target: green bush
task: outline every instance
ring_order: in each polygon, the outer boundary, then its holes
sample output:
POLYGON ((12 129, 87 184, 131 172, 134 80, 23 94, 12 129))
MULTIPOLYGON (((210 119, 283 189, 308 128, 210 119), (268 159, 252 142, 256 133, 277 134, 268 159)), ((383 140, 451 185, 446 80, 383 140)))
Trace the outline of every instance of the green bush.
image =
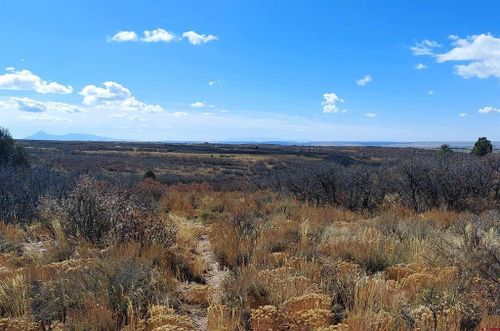
POLYGON ((7 129, 0 127, 0 167, 5 166, 24 166, 28 165, 28 160, 27 155, 23 147, 19 146, 16 146, 15 142, 10 133, 7 129))
POLYGON ((492 142, 485 137, 480 137, 476 142, 471 152, 471 154, 478 156, 484 156, 491 153, 493 149, 492 142))

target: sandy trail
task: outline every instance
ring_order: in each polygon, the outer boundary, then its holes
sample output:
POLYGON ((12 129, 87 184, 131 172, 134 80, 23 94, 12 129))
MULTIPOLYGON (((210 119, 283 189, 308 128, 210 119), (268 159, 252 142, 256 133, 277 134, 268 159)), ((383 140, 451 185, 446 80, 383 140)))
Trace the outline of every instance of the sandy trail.
MULTIPOLYGON (((195 248, 195 252, 204 262, 207 267, 203 276, 203 281, 211 288, 209 302, 210 305, 219 304, 221 301, 222 294, 221 285, 228 273, 228 270, 223 269, 217 261, 212 248, 208 235, 205 233, 197 238, 197 243, 195 248)), ((208 319, 207 314, 207 307, 190 303, 183 303, 184 310, 189 312, 189 316, 192 320, 197 330, 207 330, 208 319)), ((198 284, 198 283, 185 281, 179 288, 180 292, 186 291, 191 286, 198 284)))

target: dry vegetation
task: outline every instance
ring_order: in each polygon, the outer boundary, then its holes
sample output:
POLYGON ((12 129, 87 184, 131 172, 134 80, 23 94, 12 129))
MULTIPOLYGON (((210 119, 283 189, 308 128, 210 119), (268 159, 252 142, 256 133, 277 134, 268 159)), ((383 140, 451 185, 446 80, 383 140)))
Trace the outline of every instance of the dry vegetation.
MULTIPOLYGON (((427 188, 413 183, 407 193, 402 185, 398 191, 376 190, 382 177, 362 178, 363 170, 355 165, 343 168, 314 167, 307 175, 302 172, 284 174, 275 170, 277 177, 266 187, 245 183, 244 188, 222 190, 206 183, 174 184, 146 179, 124 184, 101 174, 76 175, 52 170, 24 170, 2 169, 3 176, 24 176, 24 181, 2 182, 0 203, 10 208, 3 210, 0 225, 0 330, 7 330, 228 330, 486 330, 500 326, 500 214, 498 206, 498 156, 472 162, 475 168, 490 172, 480 176, 481 185, 490 185, 487 192, 475 188, 467 178, 465 188, 435 183, 437 190, 429 201, 427 188), (39 195, 27 194, 23 200, 13 192, 34 192, 38 186, 39 195), (359 184, 351 185, 353 178, 359 178, 359 184), (411 201, 412 191, 417 202, 411 201), (453 192, 453 202, 447 200, 453 192), (290 185, 294 173, 296 181, 290 185)), ((440 178, 435 164, 425 164, 433 171, 418 175, 433 180, 440 178)), ((249 169, 255 160, 246 154, 235 158, 249 169)), ((414 164, 406 164, 401 168, 413 175, 414 164)), ((278 155, 260 157, 281 160, 278 155)), ((303 162, 294 166, 304 170, 303 162)), ((382 172, 381 168, 373 168, 374 173, 382 172)))

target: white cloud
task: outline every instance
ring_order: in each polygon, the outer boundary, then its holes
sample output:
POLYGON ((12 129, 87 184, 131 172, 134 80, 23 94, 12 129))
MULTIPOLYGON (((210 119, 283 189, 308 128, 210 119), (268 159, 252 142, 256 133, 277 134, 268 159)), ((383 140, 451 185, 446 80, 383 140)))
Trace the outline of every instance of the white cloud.
POLYGON ((164 29, 160 28, 150 31, 144 31, 144 35, 141 39, 142 41, 147 42, 170 42, 174 40, 176 36, 172 33, 164 29))
POLYGON ((0 75, 0 89, 13 90, 28 90, 35 91, 42 94, 54 93, 55 94, 70 94, 73 90, 71 86, 67 86, 54 82, 48 82, 42 79, 28 70, 15 71, 15 68, 10 67, 6 74, 0 75))
POLYGON ((479 113, 493 113, 495 112, 500 113, 500 108, 495 108, 490 106, 486 106, 478 110, 479 113))
POLYGON ((497 38, 490 34, 480 34, 461 39, 457 38, 452 44, 454 47, 446 53, 436 55, 437 62, 441 63, 445 62, 454 61, 469 62, 466 64, 458 64, 454 66, 455 73, 467 79, 475 77, 482 79, 492 77, 500 78, 500 38, 497 38))
POLYGON ((423 70, 428 68, 427 67, 425 64, 419 63, 415 66, 415 69, 419 70, 423 70))
POLYGON ((110 81, 103 83, 104 87, 98 87, 94 85, 87 85, 78 93, 83 96, 83 104, 87 106, 92 106, 99 109, 108 109, 124 111, 140 111, 146 113, 161 112, 165 110, 159 105, 152 105, 138 100, 131 94, 130 90, 118 83, 110 81))
POLYGON ((213 41, 218 39, 218 37, 210 34, 209 35, 201 34, 196 33, 198 32, 193 31, 183 32, 182 36, 183 40, 185 38, 193 45, 200 45, 208 42, 213 41))
POLYGON ((15 67, 6 67, 5 70, 7 72, 15 72, 15 67))
MULTIPOLYGON (((147 30, 143 31, 143 35, 140 39, 135 31, 120 31, 110 38, 108 38, 108 42, 125 42, 138 41, 150 43, 157 42, 171 42, 177 39, 176 38, 175 34, 162 28, 158 28, 154 30, 147 30)), ((218 39, 218 37, 214 35, 210 34, 200 34, 194 31, 187 31, 182 34, 182 39, 187 39, 193 45, 199 45, 213 41, 218 39)))
POLYGON ((212 80, 208 82, 208 86, 213 87, 223 87, 225 85, 225 81, 219 79, 217 80, 212 80))
POLYGON ((365 116, 370 118, 374 118, 377 117, 377 114, 372 112, 369 112, 365 113, 365 116))
POLYGON ((17 108, 21 111, 30 112, 34 113, 45 112, 47 109, 43 103, 39 102, 36 101, 25 97, 26 98, 11 98, 11 100, 15 102, 17 104, 17 108))
POLYGON ((466 117, 467 115, 467 113, 463 112, 459 114, 459 117, 466 117))
POLYGON ((323 94, 323 97, 324 101, 322 102, 323 110, 324 113, 339 113, 339 112, 343 113, 347 111, 348 110, 344 109, 341 110, 338 106, 339 103, 343 103, 344 101, 334 93, 333 92, 331 93, 327 93, 323 94))
POLYGON ((194 108, 203 108, 207 106, 206 103, 199 101, 192 103, 190 106, 194 108))
POLYGON ((45 104, 47 109, 57 111, 69 113, 74 113, 85 112, 85 110, 80 107, 79 106, 65 103, 57 102, 46 102, 45 104))
POLYGON ((428 95, 432 95, 430 96, 434 95, 435 92, 433 90, 429 90, 428 93, 428 95))
POLYGON ((109 41, 107 42, 120 42, 137 41, 138 39, 136 32, 132 31, 121 31, 117 33, 111 38, 107 40, 109 41))
POLYGON ((51 110, 57 112, 74 113, 82 112, 85 111, 78 106, 60 102, 43 102, 34 100, 26 97, 22 98, 18 98, 12 97, 11 99, 16 105, 18 110, 28 112, 43 112, 51 110))
POLYGON ((184 112, 176 112, 172 113, 172 116, 177 117, 183 117, 188 115, 188 113, 184 112))
POLYGON ((372 81, 372 77, 369 75, 367 75, 362 78, 356 81, 356 85, 364 87, 365 86, 372 81))
POLYGON ((422 41, 415 43, 415 45, 410 48, 414 55, 418 56, 425 55, 434 55, 434 49, 442 46, 435 41, 426 39, 422 41))

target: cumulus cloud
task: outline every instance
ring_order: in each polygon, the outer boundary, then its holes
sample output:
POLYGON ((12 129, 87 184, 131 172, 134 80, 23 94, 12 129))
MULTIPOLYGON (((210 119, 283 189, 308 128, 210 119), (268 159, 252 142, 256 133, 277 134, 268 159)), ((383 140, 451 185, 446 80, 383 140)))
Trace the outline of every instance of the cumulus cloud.
POLYGON ((482 34, 466 37, 468 38, 458 38, 453 41, 453 48, 444 53, 436 55, 437 62, 441 63, 453 61, 469 62, 465 64, 458 64, 454 66, 455 73, 465 78, 486 78, 493 77, 500 78, 500 38, 497 38, 490 34, 482 34))
POLYGON ((490 106, 486 106, 478 110, 479 113, 496 113, 494 112, 500 113, 500 108, 495 108, 490 106))
POLYGON ((344 100, 343 100, 334 93, 333 92, 331 93, 327 93, 323 94, 323 97, 324 101, 322 102, 323 110, 324 113, 343 113, 347 111, 346 109, 341 109, 339 108, 339 104, 344 102, 344 100))
POLYGON ((108 42, 120 42, 137 41, 138 39, 136 32, 132 31, 120 31, 117 33, 112 37, 108 39, 108 42))
POLYGON ((189 42, 193 45, 200 45, 208 42, 213 41, 218 39, 218 37, 210 34, 206 35, 207 34, 200 34, 194 31, 187 31, 182 34, 182 38, 188 39, 189 42))
MULTIPOLYGON (((110 38, 108 38, 108 42, 133 42, 137 41, 149 43, 160 42, 171 42, 177 39, 174 33, 162 28, 158 28, 153 30, 147 30, 143 31, 143 35, 140 39, 138 35, 135 31, 120 31, 118 32, 110 38)), ((200 34, 194 31, 188 31, 183 33, 181 38, 177 40, 186 39, 193 45, 199 45, 213 41, 218 39, 218 37, 214 35, 210 34, 200 34)))
POLYGON ((174 40, 176 36, 172 33, 164 29, 160 28, 151 31, 147 31, 149 30, 144 31, 144 35, 141 39, 141 41, 148 42, 170 42, 174 40))
POLYGON ((206 107, 206 103, 199 101, 192 103, 190 106, 194 108, 202 108, 206 107))
POLYGON ((377 114, 372 112, 368 112, 364 114, 365 116, 369 118, 373 118, 377 117, 377 114))
POLYGON ((42 94, 47 94, 51 93, 56 94, 70 94, 73 90, 71 86, 67 86, 54 82, 48 82, 42 79, 28 70, 24 70, 16 71, 13 67, 9 67, 6 74, 0 75, 0 89, 11 90, 24 90, 35 91, 42 94))
POLYGON ((87 85, 78 93, 83 96, 83 105, 90 106, 100 109, 110 109, 126 111, 139 111, 147 113, 160 112, 165 111, 160 105, 153 105, 137 100, 127 88, 116 82, 109 81, 103 83, 104 88, 93 85, 87 85))
POLYGON ((463 112, 458 115, 460 117, 466 117, 467 115, 467 113, 463 112))
POLYGON ((419 63, 415 66, 415 69, 419 70, 423 70, 428 68, 427 67, 425 64, 419 63))
POLYGON ((418 56, 427 55, 433 55, 434 53, 434 49, 437 48, 441 47, 441 45, 435 41, 426 39, 420 42, 416 42, 414 46, 410 47, 410 48, 414 55, 418 56))
POLYGON ((364 87, 365 86, 372 81, 372 77, 369 75, 367 75, 362 78, 356 81, 356 85, 364 87))

